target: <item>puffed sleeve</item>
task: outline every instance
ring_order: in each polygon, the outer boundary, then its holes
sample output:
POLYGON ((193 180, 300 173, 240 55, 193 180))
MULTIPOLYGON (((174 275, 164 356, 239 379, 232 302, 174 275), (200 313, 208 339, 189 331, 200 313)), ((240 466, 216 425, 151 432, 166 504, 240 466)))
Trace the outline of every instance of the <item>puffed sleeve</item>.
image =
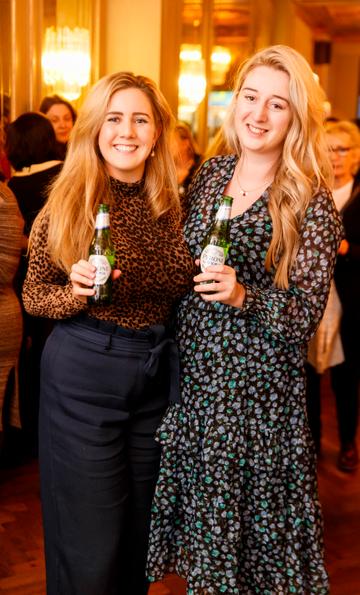
POLYGON ((33 228, 33 240, 30 252, 28 268, 26 278, 24 283, 22 296, 25 309, 31 315, 57 319, 67 318, 75 315, 86 309, 88 305, 84 304, 73 295, 71 285, 65 272, 60 269, 52 262, 47 249, 47 220, 42 218, 35 220, 33 228))
POLYGON ((315 332, 323 314, 327 301, 338 249, 343 233, 342 225, 331 196, 324 190, 314 197, 306 213, 301 232, 300 245, 296 261, 289 279, 290 283, 288 290, 282 290, 273 286, 267 289, 263 289, 250 284, 246 285, 246 300, 241 311, 243 315, 251 316, 268 332, 275 337, 290 344, 303 343, 309 340, 315 332))

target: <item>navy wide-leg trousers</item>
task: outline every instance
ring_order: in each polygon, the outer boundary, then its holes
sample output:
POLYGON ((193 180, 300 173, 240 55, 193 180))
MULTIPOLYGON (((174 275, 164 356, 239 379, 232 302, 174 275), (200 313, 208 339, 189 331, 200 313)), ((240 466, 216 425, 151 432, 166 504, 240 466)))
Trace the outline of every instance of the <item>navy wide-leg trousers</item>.
POLYGON ((150 379, 145 370, 153 344, 152 332, 148 331, 132 331, 101 323, 99 329, 82 322, 59 322, 47 341, 42 358, 39 453, 44 527, 48 595, 144 595, 147 591, 145 570, 151 503, 158 472, 160 453, 154 435, 167 405, 169 389, 166 358, 159 354, 160 364, 155 376, 150 379))

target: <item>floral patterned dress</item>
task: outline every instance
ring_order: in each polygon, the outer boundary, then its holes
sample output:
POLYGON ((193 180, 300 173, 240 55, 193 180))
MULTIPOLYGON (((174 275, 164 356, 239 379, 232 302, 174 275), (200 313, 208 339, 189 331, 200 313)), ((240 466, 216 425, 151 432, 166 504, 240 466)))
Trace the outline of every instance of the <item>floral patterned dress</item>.
MULTIPOLYGON (((182 370, 182 404, 169 407, 158 433, 163 455, 154 501, 149 550, 148 572, 151 581, 159 580, 168 571, 187 578, 187 595, 224 593, 235 595, 328 594, 328 581, 323 559, 322 521, 317 492, 315 459, 306 417, 304 374, 307 341, 315 331, 325 306, 342 228, 331 197, 324 191, 314 196, 303 223, 301 245, 288 290, 281 290, 273 286, 273 273, 264 271, 264 261, 272 233, 272 223, 267 207, 268 195, 266 191, 247 211, 232 220, 230 249, 227 263, 236 269, 239 281, 247 287, 246 302, 241 310, 219 303, 205 303, 193 290, 183 299, 178 312, 178 333, 182 370)), ((215 216, 219 201, 237 163, 234 156, 213 158, 204 164, 191 188, 190 211, 186 226, 186 238, 194 258, 199 256, 202 241, 215 216)))

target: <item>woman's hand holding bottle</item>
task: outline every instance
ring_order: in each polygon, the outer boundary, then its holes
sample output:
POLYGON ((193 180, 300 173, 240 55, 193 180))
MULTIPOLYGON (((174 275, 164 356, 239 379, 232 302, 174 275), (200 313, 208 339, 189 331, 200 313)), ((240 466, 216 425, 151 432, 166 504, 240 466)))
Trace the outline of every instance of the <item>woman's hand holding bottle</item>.
MULTIPOLYGON (((201 272, 194 277, 195 286, 194 290, 199 293, 204 301, 211 302, 216 301, 238 308, 242 307, 245 297, 245 287, 237 281, 236 272, 232 267, 225 265, 215 265, 207 267, 206 272, 201 272)), ((199 267, 200 261, 196 259, 195 264, 199 267)))
MULTIPOLYGON (((96 272, 96 267, 92 265, 88 260, 80 259, 78 262, 73 264, 71 268, 70 279, 72 283, 72 287, 73 295, 84 303, 87 303, 87 298, 94 295, 95 292, 93 288, 96 272)), ((121 272, 118 268, 112 271, 112 280, 114 281, 120 276, 121 272)))

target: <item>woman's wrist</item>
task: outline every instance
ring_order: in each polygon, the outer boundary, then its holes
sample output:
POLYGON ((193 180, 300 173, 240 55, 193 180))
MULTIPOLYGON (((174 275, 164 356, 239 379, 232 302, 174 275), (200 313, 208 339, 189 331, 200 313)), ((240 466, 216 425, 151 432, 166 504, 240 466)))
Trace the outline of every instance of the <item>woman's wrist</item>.
POLYGON ((246 294, 246 290, 244 286, 238 282, 236 286, 236 294, 234 299, 231 305, 236 308, 242 309, 245 299, 246 294))

